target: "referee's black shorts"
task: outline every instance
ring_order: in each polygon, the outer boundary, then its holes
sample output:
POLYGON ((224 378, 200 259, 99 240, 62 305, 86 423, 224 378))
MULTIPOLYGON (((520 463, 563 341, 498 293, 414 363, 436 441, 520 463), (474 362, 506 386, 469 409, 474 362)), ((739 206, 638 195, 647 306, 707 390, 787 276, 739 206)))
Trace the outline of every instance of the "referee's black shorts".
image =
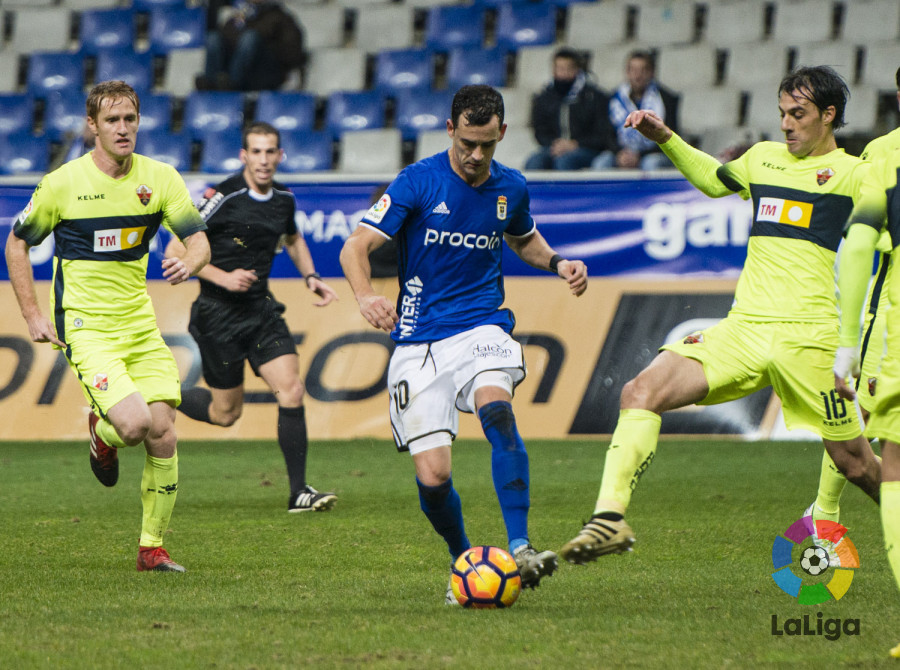
POLYGON ((189 330, 198 345, 201 355, 204 379, 210 388, 229 389, 242 385, 244 380, 244 360, 248 360, 254 372, 259 376, 259 367, 269 361, 286 354, 297 354, 293 338, 282 316, 285 306, 270 295, 266 298, 244 303, 223 301, 201 295, 192 306, 189 330))

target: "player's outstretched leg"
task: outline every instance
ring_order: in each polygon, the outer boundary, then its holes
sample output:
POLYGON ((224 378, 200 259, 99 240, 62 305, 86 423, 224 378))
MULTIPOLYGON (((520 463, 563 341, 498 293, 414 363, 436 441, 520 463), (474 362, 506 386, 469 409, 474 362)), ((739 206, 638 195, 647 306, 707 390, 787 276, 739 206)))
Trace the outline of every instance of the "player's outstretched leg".
POLYGON ((108 425, 110 429, 115 430, 112 426, 91 411, 88 416, 90 440, 90 461, 91 469, 95 476, 104 486, 111 487, 117 483, 119 472, 119 461, 116 446, 112 446, 102 439, 98 433, 98 423, 103 423, 108 425))
POLYGON ((632 493, 644 471, 648 468, 655 454, 662 418, 656 413, 640 409, 622 409, 606 457, 599 495, 592 517, 575 537, 562 547, 560 554, 567 561, 578 564, 590 562, 603 555, 629 552, 635 540, 634 532, 623 518, 631 497, 632 493))

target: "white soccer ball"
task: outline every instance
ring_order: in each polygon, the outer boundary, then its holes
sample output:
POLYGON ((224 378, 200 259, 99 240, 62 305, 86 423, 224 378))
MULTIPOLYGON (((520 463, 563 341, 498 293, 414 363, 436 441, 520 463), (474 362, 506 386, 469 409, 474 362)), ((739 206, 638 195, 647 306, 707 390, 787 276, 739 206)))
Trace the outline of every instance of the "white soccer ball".
POLYGON ((812 546, 804 549, 800 562, 800 566, 804 571, 813 576, 821 575, 829 566, 828 552, 821 547, 816 546, 812 546))

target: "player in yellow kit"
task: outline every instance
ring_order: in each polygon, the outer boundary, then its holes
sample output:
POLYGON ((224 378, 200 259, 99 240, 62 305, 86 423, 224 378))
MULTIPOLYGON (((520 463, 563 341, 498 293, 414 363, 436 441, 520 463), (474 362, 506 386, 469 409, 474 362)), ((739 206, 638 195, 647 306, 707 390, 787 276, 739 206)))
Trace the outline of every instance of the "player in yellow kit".
POLYGON ((760 142, 734 161, 721 165, 716 159, 688 145, 650 111, 636 111, 625 122, 658 143, 690 182, 712 198, 737 193, 754 201, 754 218, 745 265, 738 282, 734 305, 728 316, 713 327, 666 346, 644 370, 623 388, 620 415, 606 458, 600 491, 592 519, 559 552, 570 562, 583 563, 603 555, 630 550, 635 535, 623 518, 635 486, 655 455, 663 412, 692 404, 715 404, 738 398, 770 385, 782 401, 787 427, 811 429, 822 437, 829 454, 848 478, 877 500, 881 470, 864 435, 855 405, 838 396, 834 388, 832 365, 838 332, 833 268, 844 225, 868 165, 837 148, 833 130, 842 126, 847 97, 847 84, 829 67, 800 68, 786 76, 779 85, 779 104, 786 143, 760 142))
MULTIPOLYGON (((859 375, 860 315, 868 281, 872 256, 882 230, 886 227, 894 252, 900 244, 900 193, 897 182, 900 165, 900 147, 893 146, 874 157, 871 172, 863 187, 860 198, 850 217, 846 241, 840 262, 838 277, 841 313, 840 347, 835 357, 834 370, 836 388, 842 397, 851 401, 855 395, 846 378, 859 375)), ((896 581, 900 587, 900 308, 900 274, 893 271, 887 287, 890 305, 886 314, 887 352, 882 362, 874 404, 868 427, 869 434, 880 439, 882 452, 881 516, 888 558, 896 581)), ((900 658, 900 643, 889 652, 892 656, 900 658)))
POLYGON ((16 220, 5 248, 11 282, 32 339, 62 348, 92 410, 89 416, 92 471, 105 486, 113 486, 118 478, 118 447, 144 445, 147 454, 141 484, 143 518, 136 569, 183 572, 161 545, 176 499, 178 475, 174 416, 180 397, 179 373, 172 355, 162 339, 146 287, 149 244, 161 224, 184 240, 184 256, 163 260, 164 276, 171 285, 185 281, 209 261, 209 249, 204 225, 180 176, 172 167, 134 153, 140 108, 138 96, 126 82, 110 81, 95 85, 87 99, 87 124, 95 139, 94 150, 43 177, 27 206, 16 220), (28 250, 54 233, 55 253, 49 319, 38 306, 28 250))

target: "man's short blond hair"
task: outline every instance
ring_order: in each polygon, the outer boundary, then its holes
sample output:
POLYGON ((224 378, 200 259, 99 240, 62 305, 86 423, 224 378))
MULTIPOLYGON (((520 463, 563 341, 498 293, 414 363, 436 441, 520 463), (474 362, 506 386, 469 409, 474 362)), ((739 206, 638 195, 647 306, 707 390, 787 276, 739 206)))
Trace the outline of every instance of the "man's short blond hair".
POLYGON ((118 80, 111 80, 98 83, 91 89, 86 102, 86 112, 88 117, 97 120, 103 100, 107 99, 112 100, 123 98, 132 102, 138 114, 140 113, 140 103, 138 95, 132 87, 124 81, 118 80))

